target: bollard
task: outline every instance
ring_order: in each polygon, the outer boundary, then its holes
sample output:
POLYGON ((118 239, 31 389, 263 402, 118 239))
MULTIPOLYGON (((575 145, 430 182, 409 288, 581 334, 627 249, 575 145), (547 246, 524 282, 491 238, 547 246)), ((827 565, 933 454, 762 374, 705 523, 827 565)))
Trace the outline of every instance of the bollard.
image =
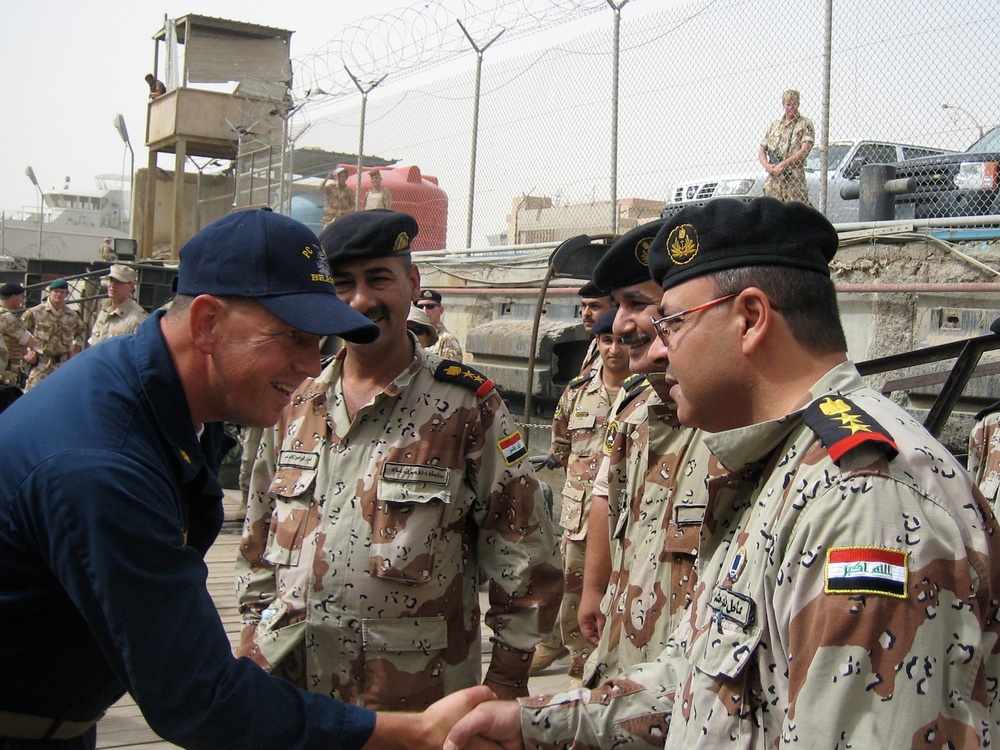
POLYGON ((879 164, 866 164, 861 167, 860 181, 844 186, 841 190, 841 196, 845 199, 860 199, 858 220, 862 222, 895 220, 895 196, 899 194, 911 193, 916 190, 916 179, 912 177, 895 179, 896 169, 895 165, 879 164))

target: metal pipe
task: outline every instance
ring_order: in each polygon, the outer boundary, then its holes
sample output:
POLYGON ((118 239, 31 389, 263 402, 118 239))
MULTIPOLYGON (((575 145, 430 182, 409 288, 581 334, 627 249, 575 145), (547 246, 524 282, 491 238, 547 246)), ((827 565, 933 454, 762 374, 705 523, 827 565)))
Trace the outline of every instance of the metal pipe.
POLYGON ((824 24, 823 64, 824 68, 821 110, 821 120, 822 134, 820 146, 820 169, 819 200, 821 212, 826 213, 828 204, 829 134, 829 127, 832 63, 832 6, 833 0, 826 0, 824 24))
POLYGON ((619 105, 619 74, 620 36, 620 10, 629 0, 623 0, 618 6, 611 0, 606 0, 613 11, 612 81, 611 101, 612 107, 611 140, 610 190, 610 207, 611 213, 610 232, 615 235, 618 231, 617 177, 618 173, 618 127, 619 105))
POLYGON ((472 227, 474 212, 474 203, 478 132, 482 61, 484 52, 504 33, 505 29, 501 29, 483 48, 479 48, 461 21, 457 20, 458 24, 473 48, 477 54, 476 65, 473 110, 473 120, 470 163, 470 174, 468 196, 466 238, 466 248, 471 248, 472 227))
POLYGON ((363 163, 363 150, 366 116, 366 111, 367 95, 386 78, 388 74, 385 74, 375 82, 371 82, 367 88, 363 87, 351 71, 345 66, 344 68, 355 84, 362 96, 359 131, 359 142, 357 160, 357 184, 355 200, 355 210, 360 212, 361 208, 360 202, 361 200, 361 183, 363 163))

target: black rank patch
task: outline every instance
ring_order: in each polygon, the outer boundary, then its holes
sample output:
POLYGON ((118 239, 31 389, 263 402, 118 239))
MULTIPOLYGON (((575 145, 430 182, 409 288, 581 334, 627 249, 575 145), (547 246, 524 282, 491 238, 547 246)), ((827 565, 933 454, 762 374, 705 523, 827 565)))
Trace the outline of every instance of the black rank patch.
POLYGON ((460 362, 449 360, 443 360, 434 371, 434 378, 440 381, 461 385, 475 391, 477 396, 481 398, 490 392, 495 386, 493 382, 484 375, 460 362))
POLYGON ((840 459, 849 451, 864 443, 881 443, 890 461, 898 454, 898 447, 891 436, 881 425, 846 398, 826 396, 811 404, 804 412, 804 421, 820 438, 834 462, 839 464, 840 459))

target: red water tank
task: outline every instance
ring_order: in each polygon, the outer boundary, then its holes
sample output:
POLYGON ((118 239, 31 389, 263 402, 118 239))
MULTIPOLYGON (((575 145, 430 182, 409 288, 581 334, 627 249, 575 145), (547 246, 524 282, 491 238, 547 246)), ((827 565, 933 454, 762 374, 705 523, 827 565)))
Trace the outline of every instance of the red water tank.
MULTIPOLYGON (((416 219, 419 229, 418 235, 412 242, 412 249, 416 251, 445 249, 446 244, 448 199, 445 191, 439 187, 437 177, 422 175, 418 166, 376 167, 382 178, 382 186, 390 191, 392 198, 392 210, 408 213, 416 219)), ((370 175, 374 168, 362 172, 361 191, 361 204, 363 209, 365 195, 372 185, 370 175)), ((356 165, 337 164, 348 172, 347 185, 356 190, 356 165)))

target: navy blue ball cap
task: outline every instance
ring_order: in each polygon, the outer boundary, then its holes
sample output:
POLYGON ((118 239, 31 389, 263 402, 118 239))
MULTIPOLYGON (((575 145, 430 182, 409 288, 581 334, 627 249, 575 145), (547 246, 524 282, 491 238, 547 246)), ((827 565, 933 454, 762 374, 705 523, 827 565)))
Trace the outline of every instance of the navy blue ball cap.
POLYGON ((783 202, 763 196, 747 203, 734 199, 719 199, 708 202, 705 206, 685 208, 664 224, 650 246, 649 263, 652 276, 665 290, 692 278, 731 269, 752 266, 784 266, 817 272, 830 277, 829 263, 839 247, 839 237, 831 223, 818 211, 801 202, 783 202))
POLYGON ((601 315, 594 324, 591 331, 593 335, 607 334, 612 333, 613 324, 619 307, 612 307, 601 315))
POLYGON ((660 219, 637 226, 614 241, 596 265, 592 281, 601 289, 611 292, 615 289, 639 284, 650 280, 649 261, 649 245, 665 221, 660 219))
POLYGON ((190 296, 204 294, 253 298, 286 323, 301 331, 319 336, 336 335, 355 343, 368 343, 378 338, 378 326, 337 298, 327 258, 314 233, 298 221, 265 208, 234 212, 209 224, 192 237, 180 250, 176 292, 190 296))
POLYGON ((332 266, 354 260, 408 255, 411 250, 411 243, 419 231, 416 220, 408 214, 384 209, 372 209, 348 214, 337 219, 325 228, 318 238, 332 266))

